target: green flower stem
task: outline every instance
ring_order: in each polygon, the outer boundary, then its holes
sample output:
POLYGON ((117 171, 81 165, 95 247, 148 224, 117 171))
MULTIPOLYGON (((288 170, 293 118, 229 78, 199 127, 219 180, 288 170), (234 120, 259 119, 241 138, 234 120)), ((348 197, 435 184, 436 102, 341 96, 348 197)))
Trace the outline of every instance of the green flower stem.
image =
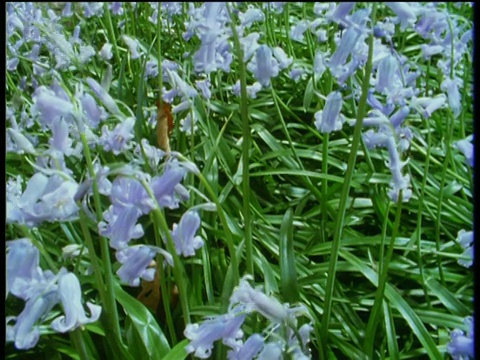
MULTIPOLYGON (((422 256, 421 242, 423 210, 426 186, 427 180, 427 176, 429 172, 429 167, 430 163, 432 143, 431 138, 431 133, 428 120, 424 120, 424 124, 427 129, 427 144, 425 166, 424 171, 424 175, 422 179, 421 188, 421 193, 419 196, 419 206, 417 214, 416 242, 417 254, 417 260, 419 267, 421 277, 422 281, 422 285, 428 307, 429 309, 431 305, 429 293, 427 286, 425 284, 425 277, 422 256)), ((413 188, 416 185, 412 182, 413 188)))
POLYGON ((240 45, 239 36, 237 32, 230 8, 230 4, 227 4, 227 9, 231 20, 230 23, 233 34, 234 44, 239 66, 239 75, 241 87, 240 108, 243 127, 242 156, 242 180, 243 202, 244 233, 246 252, 246 267, 248 273, 254 276, 253 247, 250 207, 250 182, 249 163, 251 143, 251 130, 249 122, 247 95, 246 87, 247 83, 246 78, 246 68, 243 59, 243 52, 240 45))
MULTIPOLYGON (((293 156, 298 164, 299 168, 303 171, 305 171, 303 164, 300 159, 296 152, 293 142, 289 133, 281 110, 280 105, 287 111, 291 111, 288 107, 272 89, 272 93, 275 104, 279 118, 281 122, 286 136, 292 151, 293 156)), ((322 193, 321 192, 316 185, 313 184, 309 176, 302 177, 304 184, 320 203, 325 203, 329 213, 333 218, 334 211, 327 201, 323 201, 322 193)), ((302 121, 300 118, 296 120, 302 121)))
MULTIPOLYGON (((163 294, 163 298, 162 302, 164 307, 167 325, 171 338, 173 344, 177 343, 177 340, 174 326, 170 306, 170 302, 167 294, 171 294, 167 289, 165 272, 163 264, 164 264, 164 259, 161 254, 157 254, 156 260, 157 264, 157 269, 159 272, 160 286, 161 290, 161 294, 163 294)), ((156 246, 163 247, 163 243, 161 235, 157 226, 154 226, 155 240, 156 246)), ((153 223, 155 217, 151 216, 153 223)))
POLYGON ((159 93, 158 98, 159 96, 160 107, 162 107, 163 103, 162 91, 163 85, 163 72, 162 63, 161 59, 162 59, 161 53, 162 55, 161 36, 162 30, 161 7, 161 3, 159 3, 157 15, 157 59, 158 75, 159 89, 159 93))
MULTIPOLYGON (((114 281, 110 257, 108 240, 105 237, 99 236, 101 250, 102 264, 104 272, 105 283, 101 282, 99 283, 99 287, 104 286, 106 293, 104 297, 103 302, 105 313, 108 318, 108 322, 114 333, 120 345, 123 345, 120 328, 118 314, 116 306, 114 290, 114 281)), ((89 174, 93 181, 93 195, 97 222, 101 221, 102 217, 102 210, 100 196, 98 189, 98 185, 89 148, 85 134, 83 132, 80 134, 89 174)), ((90 254, 93 263, 96 261, 92 259, 96 257, 92 242, 92 249, 89 248, 89 251, 94 250, 90 254)))
POLYGON ((114 30, 113 25, 112 19, 110 14, 110 10, 108 8, 108 4, 106 1, 104 4, 104 12, 107 22, 108 31, 110 38, 111 43, 113 44, 114 52, 116 58, 117 64, 121 64, 122 63, 120 55, 114 30))
POLYGON ((81 360, 88 360, 91 358, 87 350, 86 345, 84 341, 81 328, 78 328, 71 332, 70 333, 71 339, 75 346, 79 355, 80 359, 81 360))
MULTIPOLYGON (((232 233, 229 227, 225 214, 221 205, 215 193, 203 174, 199 173, 197 175, 202 185, 204 186, 212 200, 215 203, 217 212, 223 228, 224 230, 226 243, 229 251, 230 257, 230 262, 232 267, 233 275, 233 283, 229 285, 233 291, 233 286, 239 283, 239 272, 237 259, 236 255, 235 246, 233 239, 232 233)), ((228 304, 229 298, 225 298, 221 300, 225 308, 228 304)), ((230 297, 230 292, 226 291, 229 295, 230 297)))
MULTIPOLYGON (((368 42, 369 51, 362 86, 362 93, 359 104, 351 149, 341 195, 338 210, 338 216, 335 225, 335 231, 331 249, 327 282, 325 292, 324 314, 323 314, 320 332, 323 352, 320 356, 323 360, 328 358, 328 331, 332 309, 333 297, 339 249, 341 241, 347 201, 356 160, 358 147, 360 143, 364 117, 366 112, 367 97, 372 69, 373 45, 373 30, 369 37, 368 42)), ((375 24, 377 3, 373 3, 371 19, 371 24, 375 24)))
MULTIPOLYGON (((322 228, 320 232, 320 238, 324 243, 326 240, 326 224, 328 220, 327 210, 327 206, 328 202, 326 201, 327 197, 328 189, 328 179, 326 178, 322 180, 322 185, 321 189, 322 193, 321 213, 322 211, 321 222, 322 228)), ((325 133, 323 138, 322 161, 322 173, 328 176, 328 151, 329 137, 329 133, 325 133)))
POLYGON ((81 207, 79 212, 80 218, 80 224, 82 232, 94 271, 94 275, 95 279, 99 292, 100 298, 103 304, 108 304, 107 300, 106 289, 102 276, 103 271, 101 266, 98 261, 96 254, 94 245, 87 225, 88 219, 84 211, 81 207))
POLYGON ((287 1, 284 6, 284 12, 283 10, 284 16, 284 21, 285 31, 288 53, 289 57, 294 55, 294 51, 290 36, 290 23, 289 21, 290 17, 289 8, 289 4, 287 1))
MULTIPOLYGON (((402 191, 400 191, 398 199, 394 225, 392 232, 388 249, 385 257, 383 260, 383 245, 385 237, 382 233, 382 255, 379 260, 379 266, 378 271, 380 275, 373 307, 370 315, 365 334, 364 350, 368 359, 373 359, 375 334, 380 318, 380 316, 384 299, 384 292, 386 284, 388 272, 389 264, 393 253, 395 242, 400 224, 402 208, 402 191)), ((388 217, 388 208, 387 206, 386 217, 388 217)), ((388 223, 385 219, 385 225, 388 223)), ((384 226, 384 230, 386 230, 386 226, 384 226)))
POLYGON ((49 268, 50 269, 55 273, 59 272, 58 271, 58 265, 46 250, 44 245, 43 242, 39 241, 35 233, 37 231, 29 229, 27 226, 23 225, 18 225, 18 227, 23 236, 30 239, 34 245, 39 251, 47 263, 49 268))
MULTIPOLYGON (((445 158, 442 169, 440 185, 437 205, 435 223, 435 231, 436 247, 437 251, 441 251, 440 225, 441 223, 443 199, 446 180, 446 175, 450 160, 451 156, 451 140, 453 133, 454 123, 454 119, 453 115, 450 111, 450 118, 452 119, 452 123, 448 130, 447 135, 445 139, 445 143, 446 151, 445 158)), ((442 257, 437 257, 437 261, 441 283, 445 287, 445 280, 441 258, 442 257)))
POLYGON ((153 193, 149 185, 145 181, 143 178, 140 181, 150 197, 157 205, 155 209, 152 211, 154 219, 154 224, 160 228, 156 230, 161 230, 167 239, 167 250, 172 256, 174 264, 173 267, 173 272, 176 284, 179 290, 179 294, 183 317, 185 324, 190 323, 190 315, 188 303, 187 293, 188 281, 183 264, 176 251, 175 245, 165 217, 159 206, 153 193))

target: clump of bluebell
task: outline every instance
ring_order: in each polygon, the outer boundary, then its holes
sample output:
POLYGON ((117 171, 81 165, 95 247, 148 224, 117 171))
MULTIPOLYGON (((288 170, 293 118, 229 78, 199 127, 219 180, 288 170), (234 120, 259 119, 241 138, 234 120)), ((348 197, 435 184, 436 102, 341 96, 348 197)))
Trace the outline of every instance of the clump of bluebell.
POLYGON ((311 359, 307 345, 310 339, 310 333, 313 329, 311 322, 307 322, 300 326, 297 317, 301 315, 308 315, 307 309, 302 305, 291 307, 278 301, 275 297, 266 295, 262 290, 253 288, 248 281, 253 279, 249 274, 240 279, 240 283, 231 296, 227 313, 220 315, 209 317, 201 323, 187 324, 184 334, 190 341, 186 348, 187 352, 191 353, 200 358, 209 358, 212 353, 214 342, 220 340, 231 349, 227 353, 228 359, 244 360, 253 359, 279 359, 286 352, 296 359, 311 359), (242 327, 247 317, 257 313, 269 322, 261 334, 255 332, 244 341, 244 333, 242 327))
MULTIPOLYGON (((389 151, 387 165, 392 175, 388 196, 394 201, 398 201, 400 190, 404 201, 408 201, 412 194, 409 175, 403 175, 403 169, 409 160, 402 161, 402 155, 409 147, 414 135, 411 129, 405 125, 407 118, 414 110, 425 119, 448 103, 454 117, 458 117, 461 111, 461 98, 458 88, 462 83, 461 78, 456 76, 455 68, 467 50, 466 45, 471 38, 471 29, 461 33, 462 26, 454 26, 452 34, 448 25, 456 20, 448 18, 448 14, 439 10, 435 6, 410 3, 390 3, 386 4, 396 15, 393 19, 387 18, 374 26, 373 60, 373 75, 367 101, 371 109, 362 125, 375 128, 364 132, 363 138, 367 148, 384 147, 389 151), (435 96, 420 96, 422 89, 417 87, 417 79, 421 73, 406 56, 398 53, 394 48, 392 37, 395 23, 400 23, 402 31, 411 26, 422 38, 431 40, 431 44, 421 46, 423 56, 428 59, 435 54, 442 54, 443 58, 437 61, 444 77, 440 90, 446 91, 435 96), (440 36, 446 32, 445 38, 440 36)), ((359 67, 365 64, 368 57, 368 47, 365 42, 370 30, 366 25, 369 15, 369 9, 361 9, 349 15, 355 3, 344 3, 333 9, 328 9, 326 19, 342 25, 345 29, 337 42, 335 53, 319 55, 319 75, 323 74, 326 66, 341 86, 350 77, 355 88, 360 87, 353 75, 359 67)), ((343 97, 341 88, 328 94, 324 108, 315 113, 315 125, 323 134, 341 130, 346 119, 342 113, 343 97)), ((457 143, 458 148, 465 153, 472 165, 471 146, 467 141, 457 143)), ((328 8, 316 8, 320 14, 328 8)), ((349 121, 352 126, 356 121, 349 121)))
POLYGON ((85 303, 90 312, 90 316, 86 316, 82 303, 82 293, 79 280, 76 275, 62 268, 55 274, 49 270, 43 270, 40 266, 40 256, 38 248, 33 245, 30 239, 22 238, 6 242, 7 254, 6 258, 7 268, 6 295, 12 294, 26 302, 23 311, 17 316, 7 316, 6 321, 6 340, 14 342, 17 349, 30 349, 36 345, 41 335, 40 325, 53 317, 56 317, 51 321, 50 326, 53 330, 62 333, 68 332, 87 324, 97 321, 101 313, 101 306, 89 302, 85 303), (58 311, 52 311, 59 303, 62 307, 65 315, 58 315, 58 311), (14 321, 14 325, 9 324, 14 321))

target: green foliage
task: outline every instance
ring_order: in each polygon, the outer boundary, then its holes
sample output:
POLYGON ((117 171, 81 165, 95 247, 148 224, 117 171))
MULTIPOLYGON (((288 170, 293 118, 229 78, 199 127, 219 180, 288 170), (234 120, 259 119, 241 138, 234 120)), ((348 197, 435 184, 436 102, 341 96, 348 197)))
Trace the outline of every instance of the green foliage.
MULTIPOLYGON (((82 359, 79 342, 91 358, 187 359, 185 325, 227 310, 228 301, 241 276, 250 272, 268 294, 275 293, 292 305, 304 303, 315 322, 310 342, 313 359, 369 358, 364 343, 372 345, 372 359, 444 359, 452 329, 466 330, 462 318, 473 314, 473 271, 457 264, 463 251, 456 238, 460 229, 473 230, 473 171, 453 144, 473 133, 472 60, 469 54, 458 61, 463 82, 461 114, 455 117, 447 105, 426 119, 412 111, 406 120, 414 135, 402 160, 409 159, 404 171, 411 177, 412 198, 403 204, 396 224, 398 205, 387 196, 392 174, 385 165, 389 153, 383 148, 368 150, 359 132, 345 122, 341 131, 324 134, 315 129, 315 112, 324 108, 326 96, 333 90, 344 89, 353 97, 345 98, 342 113, 349 121, 367 116, 366 92, 369 78, 362 67, 341 87, 328 69, 319 78, 311 71, 316 50, 334 53, 336 24, 325 42, 318 42, 308 30, 303 42, 292 41, 289 29, 301 19, 314 20, 313 3, 286 3, 281 15, 265 4, 265 22, 254 22, 250 30, 262 33, 259 43, 282 47, 295 63, 308 69, 299 82, 290 79, 287 69, 272 80, 271 88, 264 88, 253 98, 234 96, 232 86, 241 78, 242 94, 256 80, 235 55, 229 72, 210 73, 212 98, 197 97, 192 104, 198 118, 194 135, 179 131, 188 111, 177 112, 169 146, 197 165, 200 174, 189 174, 183 182, 192 196, 179 209, 162 211, 140 219, 146 235, 134 242, 174 249, 161 240, 188 208, 209 201, 216 204, 217 212, 201 211, 202 225, 199 234, 206 244, 194 257, 182 258, 175 254, 175 268, 165 267, 162 271, 160 304, 155 312, 137 299, 138 290, 119 283, 115 272, 120 266, 106 240, 98 234, 98 221, 110 204, 108 197, 99 194, 87 204, 93 216, 81 214, 80 220, 63 223, 42 223, 37 229, 7 223, 6 240, 29 237, 41 251, 41 267, 55 271, 64 266, 81 277, 83 296, 103 305, 102 321, 82 327, 75 336, 56 333, 44 326, 37 348, 21 352, 8 342, 5 359, 82 359), (82 245, 86 252, 73 260, 63 257, 62 248, 73 244, 82 245), (368 327, 371 310, 376 309, 376 329, 368 327), (177 288, 181 291, 178 299, 168 296, 177 288), (99 272, 85 274, 92 266, 99 272), (360 91, 355 98, 352 89, 360 91)), ((85 19, 79 3, 73 5, 74 16, 60 20, 69 37, 78 23, 81 28, 81 39, 98 52, 107 40, 114 45, 112 58, 108 64, 95 55, 90 63, 37 78, 39 85, 49 86, 55 76, 72 96, 76 85, 91 77, 109 84, 109 94, 135 117, 136 142, 145 137, 153 145, 156 140, 154 125, 148 123, 148 115, 160 93, 158 77, 145 79, 146 60, 171 60, 180 65, 179 76, 190 85, 203 78, 194 73, 193 56, 201 44, 196 36, 184 42, 189 3, 182 3, 182 12, 156 26, 149 18, 154 13, 149 4, 139 2, 135 8, 124 2, 124 15, 112 16, 106 4, 104 15, 85 19), (133 60, 121 39, 123 33, 138 39, 145 58, 133 60), (111 65, 111 83, 106 66, 111 65)), ((409 29, 403 32, 396 26, 393 40, 395 50, 417 64, 422 76, 416 81, 424 96, 441 94, 441 71, 421 56, 421 45, 427 41, 409 29)), ((7 71, 6 101, 18 117, 32 105, 33 61, 22 56, 16 71, 7 71), (18 90, 24 76, 29 79, 24 90, 18 90)), ((6 178, 21 176, 25 182, 35 173, 35 155, 6 153, 6 178)), ((131 161, 131 153, 114 154, 94 145, 91 156, 114 169, 131 161)), ((447 3, 439 5, 462 23, 465 29, 472 28, 472 9, 466 3, 458 7, 447 3)), ((69 157, 65 161, 73 176, 79 183, 88 176, 92 160, 69 157)), ((38 139, 38 149, 47 149, 50 136, 36 122, 27 132, 38 139)), ((6 303, 6 316, 20 314, 24 304, 10 294, 6 303)), ((389 8, 378 2, 377 21, 393 16, 389 8)), ((218 343, 212 357, 226 358, 226 348, 218 343)), ((248 6, 264 8, 258 3, 238 3, 238 9, 245 12, 248 6)), ((263 330, 254 322, 248 324, 249 335, 263 330)), ((143 170, 153 176, 162 172, 163 167, 143 170)), ((103 123, 113 126, 119 121, 111 116, 103 123)), ((355 8, 371 7, 369 3, 358 3, 355 8)), ((159 268, 163 263, 163 256, 155 258, 159 268)), ((44 60, 53 56, 42 52, 39 57, 44 60)))

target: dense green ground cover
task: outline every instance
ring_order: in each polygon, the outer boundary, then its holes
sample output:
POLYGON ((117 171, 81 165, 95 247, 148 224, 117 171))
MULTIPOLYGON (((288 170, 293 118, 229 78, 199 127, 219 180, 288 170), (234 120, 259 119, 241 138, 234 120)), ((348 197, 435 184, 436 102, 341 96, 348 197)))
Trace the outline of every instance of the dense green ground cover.
POLYGON ((473 346, 473 272, 471 268, 473 219, 472 7, 470 3, 159 3, 7 3, 6 105, 7 257, 7 359, 181 359, 191 356, 238 359, 407 359, 466 359, 473 346), (165 113, 157 117, 157 104, 170 103, 174 124, 168 137, 165 113))

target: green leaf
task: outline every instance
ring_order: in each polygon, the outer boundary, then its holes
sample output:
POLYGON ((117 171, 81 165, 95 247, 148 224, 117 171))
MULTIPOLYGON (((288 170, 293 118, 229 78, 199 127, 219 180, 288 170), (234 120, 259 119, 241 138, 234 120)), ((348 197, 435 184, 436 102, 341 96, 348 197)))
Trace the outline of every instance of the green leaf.
POLYGON ((118 301, 123 307, 127 317, 132 321, 133 327, 138 334, 141 340, 143 345, 148 353, 149 359, 156 359, 160 360, 164 356, 170 351, 170 347, 166 338, 155 319, 147 308, 140 302, 127 293, 116 282, 115 287, 115 296, 118 301))
POLYGON ((299 299, 299 295, 296 270, 295 265, 295 260, 293 242, 293 211, 290 207, 284 215, 280 231, 280 259, 281 281, 282 293, 285 300, 290 303, 296 303, 299 299))
MULTIPOLYGON (((399 293, 389 284, 387 283, 385 287, 385 295, 390 302, 392 306, 396 308, 407 322, 410 327, 422 344, 430 358, 441 360, 443 358, 428 330, 427 330, 419 317, 415 312, 399 293)), ((378 274, 363 261, 358 258, 354 255, 341 249, 338 254, 358 269, 370 282, 376 286, 378 285, 378 274)))
POLYGON ((436 297, 441 301, 443 305, 453 313, 460 316, 467 316, 471 314, 471 310, 469 308, 459 301, 457 297, 444 287, 437 281, 433 278, 430 278, 425 281, 425 284, 436 297))
POLYGON ((162 358, 162 360, 182 360, 186 358, 187 358, 188 354, 185 349, 189 342, 187 339, 185 339, 177 344, 167 355, 162 358))

